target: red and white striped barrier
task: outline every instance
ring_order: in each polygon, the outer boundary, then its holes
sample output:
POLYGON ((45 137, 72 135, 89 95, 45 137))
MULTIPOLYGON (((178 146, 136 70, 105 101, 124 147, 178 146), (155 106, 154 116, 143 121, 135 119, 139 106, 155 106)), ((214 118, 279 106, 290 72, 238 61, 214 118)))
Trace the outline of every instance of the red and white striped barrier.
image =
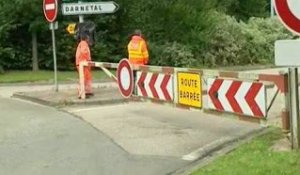
MULTIPOLYGON (((274 112, 278 113, 277 109, 271 108, 278 95, 282 100, 283 102, 280 110, 282 110, 282 118, 288 119, 289 113, 288 89, 286 72, 283 71, 276 75, 260 73, 236 72, 230 71, 206 70, 183 68, 152 66, 133 66, 132 67, 136 74, 134 83, 135 89, 135 94, 133 95, 133 99, 137 96, 151 99, 154 102, 164 102, 173 103, 177 107, 187 107, 180 104, 179 103, 178 91, 179 92, 177 72, 194 72, 202 75, 201 80, 204 85, 201 96, 205 97, 206 91, 210 104, 202 105, 206 108, 210 105, 210 109, 236 113, 240 115, 254 116, 254 118, 260 119, 267 116, 268 113, 274 116, 274 112), (208 86, 212 86, 213 83, 209 79, 218 79, 216 78, 223 79, 222 84, 216 93, 212 93, 208 86), (246 84, 250 82, 259 82, 263 85, 260 88, 256 87, 257 92, 250 86, 254 83, 246 84), (261 89, 268 89, 269 96, 261 89), (234 84, 232 87, 227 84, 234 84), (240 80, 239 82, 233 81, 234 80, 240 80), (221 105, 217 106, 218 101, 221 105), (213 104, 212 99, 216 101, 213 104), (141 77, 143 73, 144 78, 141 77)), ((85 97, 83 79, 83 67, 86 66, 99 67, 110 77, 117 82, 115 75, 105 68, 115 69, 118 67, 118 63, 89 62, 80 66, 80 79, 81 91, 80 93, 83 100, 85 97)), ((287 120, 286 124, 290 123, 287 120)))
POLYGON ((151 98, 159 100, 168 101, 173 101, 174 97, 173 96, 174 92, 173 87, 173 75, 168 74, 150 73, 146 72, 142 72, 138 71, 136 75, 136 79, 137 95, 139 96, 151 98))
POLYGON ((241 81, 218 79, 214 79, 210 78, 207 79, 208 91, 208 107, 215 110, 220 111, 231 112, 244 115, 253 116, 258 118, 262 118, 266 116, 266 91, 265 87, 263 83, 255 82, 245 82, 241 81))

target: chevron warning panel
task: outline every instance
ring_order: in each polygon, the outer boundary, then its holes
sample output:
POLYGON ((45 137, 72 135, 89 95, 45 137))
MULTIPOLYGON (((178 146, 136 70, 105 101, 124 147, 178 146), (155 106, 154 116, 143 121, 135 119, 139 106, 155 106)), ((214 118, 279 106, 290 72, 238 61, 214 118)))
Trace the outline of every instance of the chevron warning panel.
POLYGON ((208 108, 219 111, 229 112, 261 118, 266 117, 266 91, 265 87, 263 83, 255 82, 245 82, 241 81, 218 79, 214 79, 210 78, 207 79, 208 89, 208 108))
POLYGON ((173 75, 165 74, 154 73, 144 72, 137 72, 136 76, 136 80, 137 94, 139 96, 151 98, 166 101, 173 101, 173 92, 174 94, 173 85, 173 75))

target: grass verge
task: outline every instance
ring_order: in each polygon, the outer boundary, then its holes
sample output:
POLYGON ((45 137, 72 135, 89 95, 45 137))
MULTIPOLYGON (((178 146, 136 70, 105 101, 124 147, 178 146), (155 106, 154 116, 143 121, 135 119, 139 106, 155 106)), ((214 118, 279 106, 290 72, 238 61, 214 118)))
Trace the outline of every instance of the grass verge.
MULTIPOLYGON (((52 71, 39 71, 35 72, 31 71, 7 71, 3 74, 0 74, 0 83, 11 83, 32 82, 54 82, 54 72, 52 71)), ((76 71, 59 71, 58 74, 58 81, 63 82, 73 82, 78 80, 78 75, 76 71)), ((109 79, 108 76, 102 71, 98 70, 92 72, 94 81, 99 80, 109 79)))
POLYGON ((252 141, 241 146, 237 149, 227 155, 221 157, 209 165, 208 165, 191 174, 193 175, 300 175, 300 151, 282 152, 275 152, 270 149, 274 142, 284 137, 279 129, 275 129, 267 134, 257 138, 252 141))

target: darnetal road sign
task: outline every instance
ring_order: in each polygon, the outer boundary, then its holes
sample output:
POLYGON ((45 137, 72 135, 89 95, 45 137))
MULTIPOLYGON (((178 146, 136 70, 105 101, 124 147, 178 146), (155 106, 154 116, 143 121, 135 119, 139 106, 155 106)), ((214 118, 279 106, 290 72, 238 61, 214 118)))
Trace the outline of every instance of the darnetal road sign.
POLYGON ((87 2, 77 3, 63 3, 62 6, 62 11, 63 15, 79 15, 98 14, 109 13, 113 13, 117 11, 119 7, 115 2, 111 1, 106 1, 108 2, 91 2, 85 3, 87 2))

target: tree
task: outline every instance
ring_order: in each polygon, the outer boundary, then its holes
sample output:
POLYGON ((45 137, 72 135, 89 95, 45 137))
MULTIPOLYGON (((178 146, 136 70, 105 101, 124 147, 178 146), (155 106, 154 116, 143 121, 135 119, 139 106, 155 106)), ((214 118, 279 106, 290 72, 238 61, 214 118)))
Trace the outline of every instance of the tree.
POLYGON ((235 17, 239 20, 243 20, 246 21, 251 17, 267 17, 270 4, 270 0, 218 0, 219 2, 219 8, 223 10, 230 15, 234 16, 235 17))
MULTIPOLYGON (((250 17, 254 16, 263 17, 267 16, 269 1, 265 0, 177 0, 117 0, 120 8, 115 14, 86 15, 84 19, 92 21, 96 24, 96 44, 91 48, 93 60, 98 61, 118 62, 122 58, 127 56, 126 47, 133 30, 137 28, 142 30, 149 44, 150 50, 150 54, 154 63, 165 65, 171 64, 183 66, 185 64, 189 65, 193 64, 202 65, 200 64, 224 65, 228 63, 235 64, 247 63, 249 62, 239 60, 244 43, 252 42, 251 47, 255 47, 257 43, 251 40, 252 33, 247 33, 247 29, 241 30, 241 26, 247 28, 250 17), (215 59, 215 61, 210 63, 209 58, 215 59), (237 40, 243 43, 238 45, 237 40)), ((44 18, 42 7, 42 0, 17 0, 13 1, 7 0, 0 0, 0 66, 9 69, 53 69, 53 64, 51 42, 51 37, 46 20, 44 18)), ((65 27, 70 23, 78 22, 78 16, 63 16, 59 15, 57 19, 59 23, 59 28, 56 32, 57 56, 58 68, 61 70, 66 70, 74 69, 74 58, 77 41, 65 31, 65 27)), ((254 61, 249 61, 256 64, 255 55, 262 55, 266 57, 270 60, 272 54, 270 48, 264 54, 250 52, 246 54, 254 61)), ((264 33, 258 33, 255 37, 259 37, 264 33)), ((263 18, 261 23, 267 23, 263 18)), ((257 44, 264 44, 264 41, 257 44)))
MULTIPOLYGON (((34 0, 30 1, 26 0, 18 0, 12 1, 6 0, 2 0, 1 3, 0 10, 2 14, 0 18, 0 25, 5 27, 5 35, 6 41, 0 42, 13 50, 9 51, 14 53, 6 54, 6 62, 9 60, 15 62, 13 67, 18 68, 26 68, 26 67, 28 61, 27 57, 30 55, 28 51, 32 50, 32 62, 31 66, 33 70, 39 70, 38 59, 38 55, 37 50, 38 42, 37 44, 38 33, 45 30, 45 23, 43 20, 42 1, 38 0, 34 0), (32 44, 32 47, 29 46, 32 44)), ((7 66, 8 68, 11 66, 7 66)))

